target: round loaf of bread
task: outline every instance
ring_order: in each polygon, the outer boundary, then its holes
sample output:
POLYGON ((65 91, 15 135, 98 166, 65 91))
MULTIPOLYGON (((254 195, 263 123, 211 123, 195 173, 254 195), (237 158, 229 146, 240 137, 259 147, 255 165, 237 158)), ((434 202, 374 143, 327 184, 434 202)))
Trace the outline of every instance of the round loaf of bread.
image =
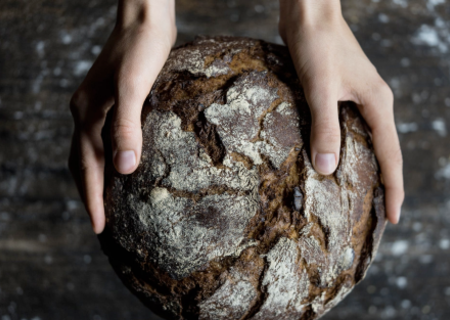
POLYGON ((109 161, 106 166, 105 201, 107 228, 100 238, 102 246, 112 265, 126 286, 157 314, 167 319, 252 320, 273 319, 282 320, 309 320, 318 318, 344 298, 363 277, 374 256, 385 226, 384 192, 368 129, 354 105, 343 102, 339 107, 342 140, 339 165, 334 174, 327 176, 320 175, 312 168, 309 151, 311 117, 307 103, 288 51, 286 47, 246 38, 216 37, 212 38, 198 38, 193 42, 174 49, 154 85, 142 110, 143 147, 141 161, 137 170, 131 175, 119 175, 109 161))

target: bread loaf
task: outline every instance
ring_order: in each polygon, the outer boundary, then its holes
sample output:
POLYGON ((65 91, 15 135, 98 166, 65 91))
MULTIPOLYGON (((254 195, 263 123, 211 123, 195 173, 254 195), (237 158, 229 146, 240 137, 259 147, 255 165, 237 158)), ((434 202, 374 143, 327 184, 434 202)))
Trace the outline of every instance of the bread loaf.
POLYGON ((357 110, 351 103, 341 103, 339 110, 342 140, 339 165, 335 173, 329 176, 318 175, 312 167, 309 152, 311 117, 302 89, 286 47, 246 38, 217 37, 200 39, 173 50, 144 104, 142 113, 143 147, 141 163, 132 175, 119 175, 109 161, 106 166, 105 201, 107 228, 100 238, 103 248, 115 270, 126 286, 156 313, 167 319, 251 320, 310 320, 318 318, 344 298, 363 277, 374 256, 385 226, 384 193, 368 130, 357 110))

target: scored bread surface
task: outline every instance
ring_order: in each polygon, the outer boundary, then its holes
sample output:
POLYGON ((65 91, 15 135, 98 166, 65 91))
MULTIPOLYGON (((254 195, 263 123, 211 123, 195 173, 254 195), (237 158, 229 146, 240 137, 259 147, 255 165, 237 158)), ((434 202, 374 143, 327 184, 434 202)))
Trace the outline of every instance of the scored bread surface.
POLYGON ((308 106, 286 47, 246 38, 218 37, 214 38, 198 38, 193 42, 173 50, 152 89, 142 111, 143 145, 141 163, 133 174, 125 176, 117 173, 109 161, 106 167, 105 202, 107 229, 100 237, 104 250, 124 284, 155 312, 168 319, 261 319, 306 320, 316 319, 342 300, 363 277, 374 256, 385 225, 384 194, 379 171, 366 125, 352 104, 343 102, 339 110, 342 140, 339 165, 334 175, 322 176, 315 172, 310 161, 309 146, 311 119, 308 106))

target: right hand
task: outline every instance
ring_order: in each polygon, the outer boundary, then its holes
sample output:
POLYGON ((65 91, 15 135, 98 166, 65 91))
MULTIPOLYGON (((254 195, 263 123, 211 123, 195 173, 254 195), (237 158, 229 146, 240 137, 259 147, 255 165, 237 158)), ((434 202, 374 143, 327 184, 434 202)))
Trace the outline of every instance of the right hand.
POLYGON ((341 142, 338 108, 338 101, 352 101, 356 103, 361 114, 371 129, 374 151, 379 162, 386 193, 385 199, 387 218, 393 224, 398 223, 404 196, 402 165, 403 163, 401 150, 395 125, 393 107, 393 93, 364 53, 343 17, 339 0, 304 0, 300 1, 288 0, 280 0, 280 14, 279 27, 280 35, 289 48, 296 70, 305 92, 312 116, 311 143, 311 156, 314 167, 317 172, 324 175, 332 174, 338 165, 341 142))
POLYGON ((105 217, 103 201, 104 167, 105 163, 103 143, 101 135, 107 113, 114 105, 112 125, 112 140, 113 162, 117 171, 122 174, 129 174, 135 171, 139 163, 142 149, 141 110, 145 99, 164 64, 176 39, 175 12, 174 0, 119 0, 117 23, 105 46, 84 80, 72 97, 70 107, 74 120, 75 126, 69 159, 69 167, 90 218, 95 233, 101 233, 105 225, 105 217))

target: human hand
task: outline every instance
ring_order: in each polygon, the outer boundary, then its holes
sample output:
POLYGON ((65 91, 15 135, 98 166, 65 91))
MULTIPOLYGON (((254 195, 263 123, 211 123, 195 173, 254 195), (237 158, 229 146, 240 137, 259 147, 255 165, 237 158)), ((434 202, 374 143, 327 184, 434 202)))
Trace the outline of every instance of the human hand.
POLYGON ((401 151, 394 121, 392 92, 363 52, 356 39, 342 16, 339 0, 280 0, 280 11, 279 32, 283 40, 288 46, 310 107, 312 118, 311 141, 311 158, 315 170, 321 174, 327 175, 334 172, 339 161, 340 139, 341 141, 338 113, 338 101, 355 101, 361 114, 371 129, 375 153, 380 165, 386 193, 385 201, 388 220, 394 224, 398 223, 402 204, 404 197, 401 151))
POLYGON ((117 23, 102 51, 85 78, 71 99, 70 107, 74 120, 75 126, 69 159, 69 167, 90 218, 95 233, 101 233, 105 225, 105 218, 103 202, 104 167, 105 163, 103 143, 101 135, 107 113, 113 106, 113 115, 111 132, 112 140, 113 162, 117 171, 123 174, 131 174, 137 167, 140 160, 142 144, 141 111, 144 101, 165 62, 176 39, 175 12, 174 0, 120 0, 118 8, 117 23))

